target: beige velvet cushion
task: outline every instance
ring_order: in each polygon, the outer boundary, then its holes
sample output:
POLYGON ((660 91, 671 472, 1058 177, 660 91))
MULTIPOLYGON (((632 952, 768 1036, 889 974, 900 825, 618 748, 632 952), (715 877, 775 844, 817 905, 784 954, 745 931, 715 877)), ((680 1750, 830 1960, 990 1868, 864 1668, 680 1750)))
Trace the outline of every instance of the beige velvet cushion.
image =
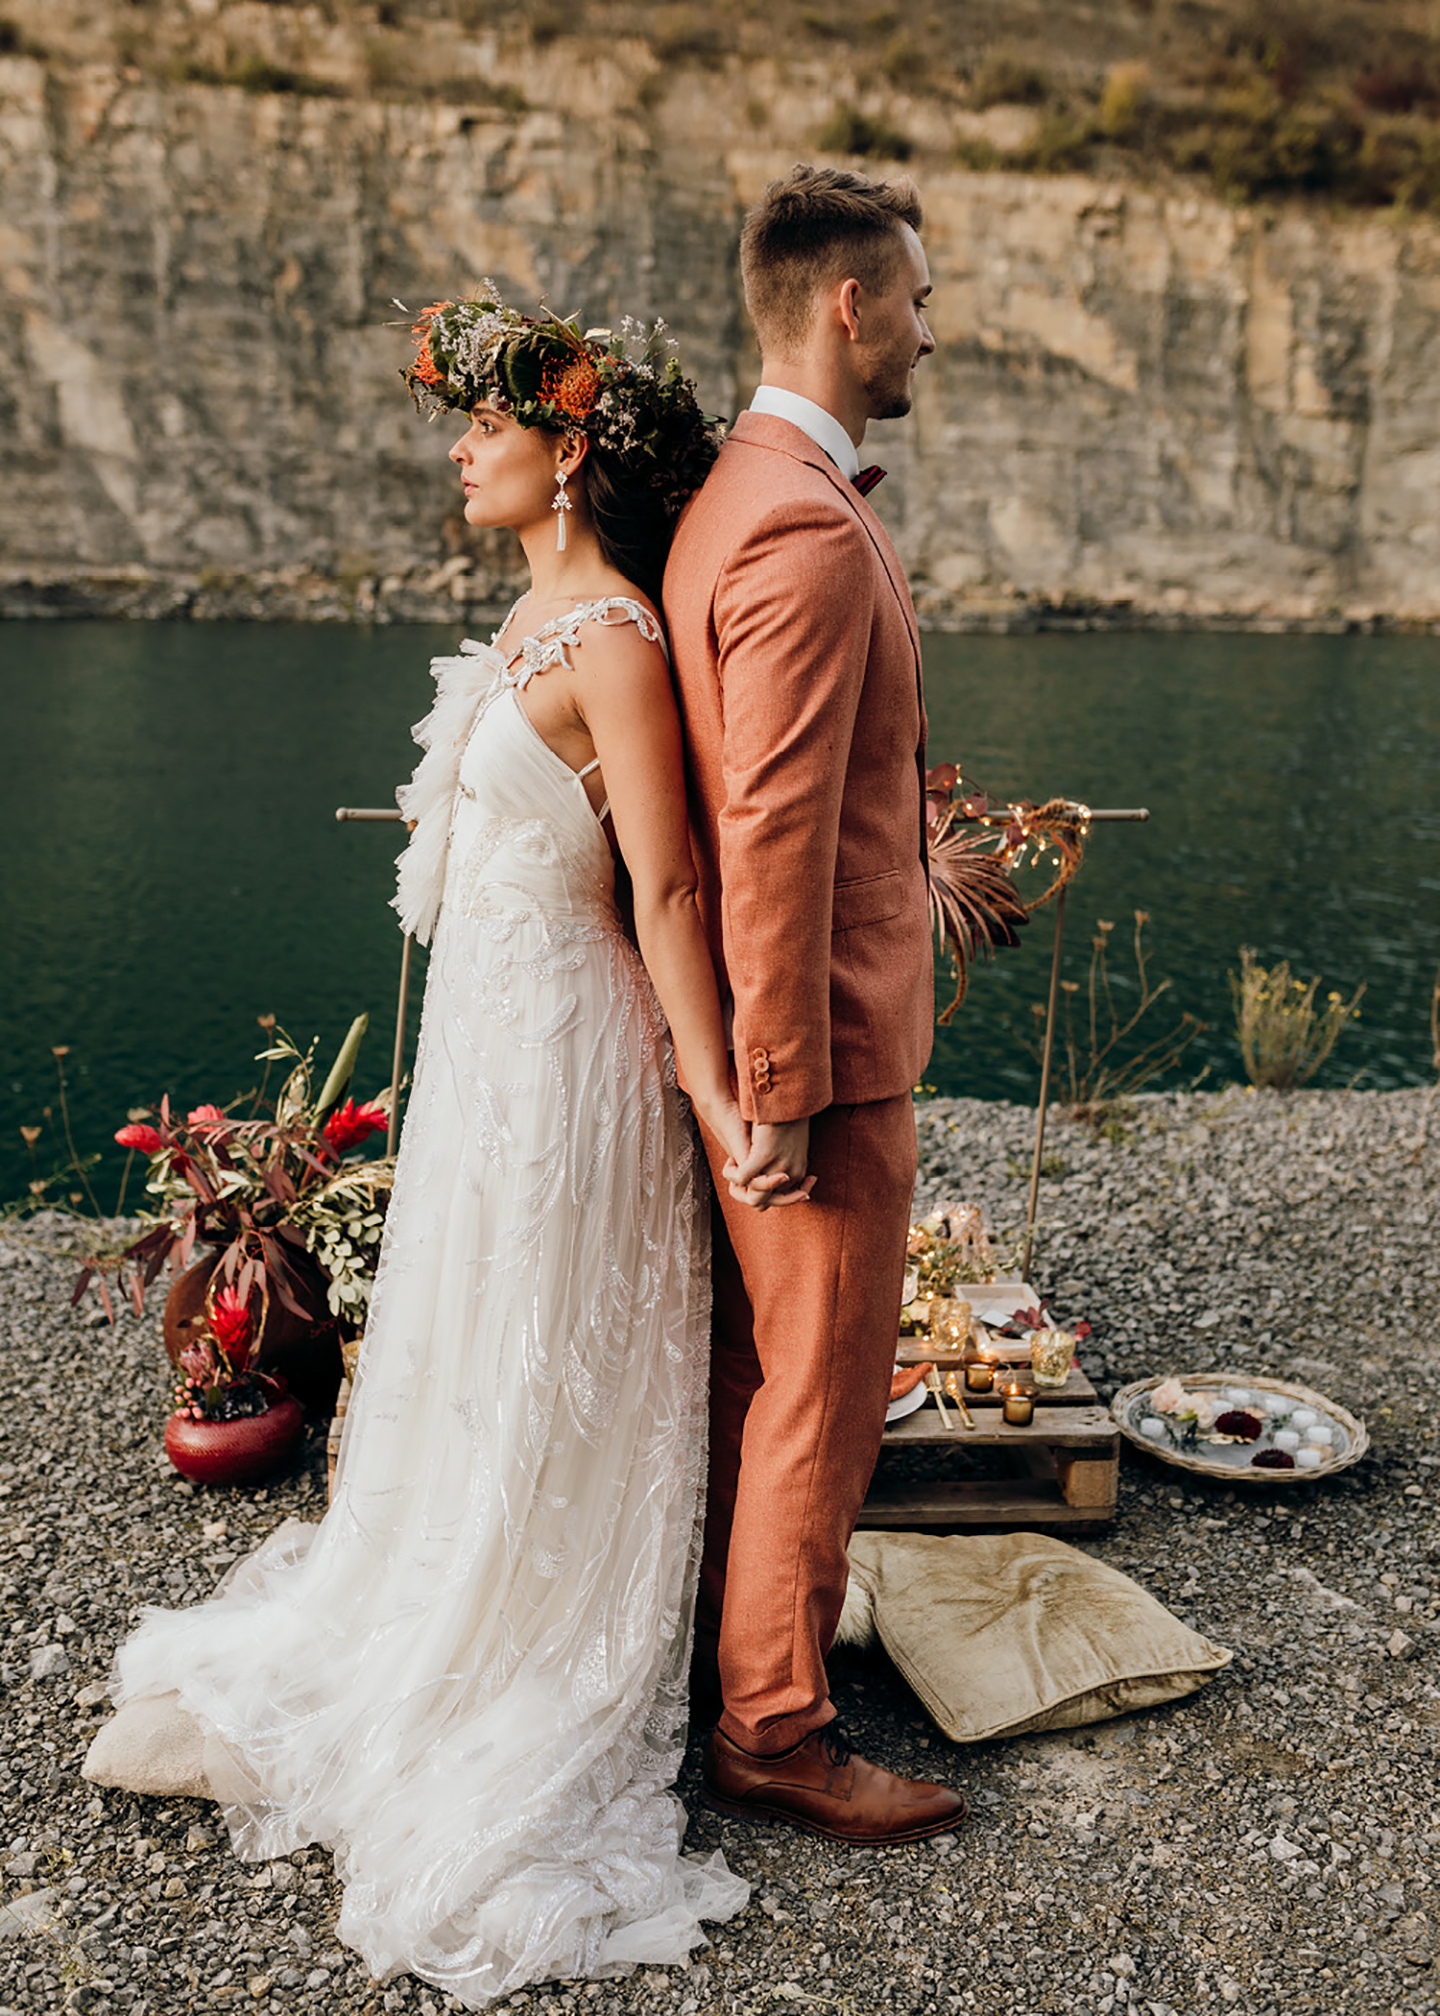
POLYGON ((855 1585, 869 1598, 875 1635, 939 1727, 957 1743, 1099 1721, 1186 1695, 1227 1664, 1234 1655, 1183 1624, 1132 1580, 1063 1542, 1034 1534, 939 1536, 862 1531, 850 1543, 852 1594, 846 1636, 856 1642, 855 1585))

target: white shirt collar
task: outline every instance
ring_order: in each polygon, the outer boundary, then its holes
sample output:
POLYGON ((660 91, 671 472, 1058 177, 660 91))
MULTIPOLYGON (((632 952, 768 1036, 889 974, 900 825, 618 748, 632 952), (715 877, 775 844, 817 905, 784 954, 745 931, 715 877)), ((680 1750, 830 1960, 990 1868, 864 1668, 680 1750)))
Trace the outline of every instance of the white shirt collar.
POLYGON ((799 427, 836 465, 851 482, 859 473, 860 465, 857 450, 847 431, 829 411, 810 399, 783 388, 761 384, 756 391, 749 410, 784 419, 799 427))

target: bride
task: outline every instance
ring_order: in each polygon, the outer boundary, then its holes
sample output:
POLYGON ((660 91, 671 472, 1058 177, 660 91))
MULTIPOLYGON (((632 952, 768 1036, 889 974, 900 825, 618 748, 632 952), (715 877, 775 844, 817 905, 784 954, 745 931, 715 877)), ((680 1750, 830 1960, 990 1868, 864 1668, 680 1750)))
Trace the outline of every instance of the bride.
POLYGON ((674 518, 715 457, 714 435, 660 338, 521 317, 489 293, 425 310, 407 379, 421 406, 469 415, 453 449, 469 523, 518 530, 532 583, 492 641, 434 662, 438 700, 415 734, 426 752, 399 803, 413 826, 395 900, 405 926, 433 942, 415 1073, 382 1255, 329 1511, 318 1527, 291 1522, 230 1573, 213 1599, 181 1613, 149 1608, 115 1660, 117 1704, 173 1693, 204 1734, 206 1776, 243 1858, 274 1858, 312 1841, 330 1845, 345 1893, 337 1930, 380 1978, 405 1969, 477 2008, 527 1983, 677 1961, 749 1895, 718 1855, 687 1859, 674 1781, 682 1754, 705 1433, 709 1297, 705 1181, 670 1053, 704 1122, 726 1143, 746 1201, 768 1206, 767 1180, 743 1181, 750 1139, 734 1097, 715 981, 694 905, 679 731, 655 601, 674 518), (641 965, 617 913, 614 851, 628 869, 641 965))

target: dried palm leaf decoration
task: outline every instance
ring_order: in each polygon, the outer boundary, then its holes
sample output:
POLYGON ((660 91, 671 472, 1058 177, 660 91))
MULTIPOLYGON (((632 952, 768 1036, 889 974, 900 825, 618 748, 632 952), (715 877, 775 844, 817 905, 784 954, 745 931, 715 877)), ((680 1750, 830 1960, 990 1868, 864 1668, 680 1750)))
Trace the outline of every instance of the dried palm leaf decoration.
POLYGON ((1031 914, 1058 894, 1079 869, 1091 820, 1088 806, 1055 798, 1036 806, 1024 800, 996 807, 985 792, 965 784, 957 765, 943 764, 926 772, 927 832, 931 917, 942 953, 952 958, 957 991, 937 1019, 948 1025, 966 995, 969 967, 977 957, 992 958, 999 949, 1014 947, 1031 914), (1010 872, 1024 865, 1028 857, 1036 867, 1052 856, 1050 880, 1039 896, 1029 900, 1022 896, 1010 872))

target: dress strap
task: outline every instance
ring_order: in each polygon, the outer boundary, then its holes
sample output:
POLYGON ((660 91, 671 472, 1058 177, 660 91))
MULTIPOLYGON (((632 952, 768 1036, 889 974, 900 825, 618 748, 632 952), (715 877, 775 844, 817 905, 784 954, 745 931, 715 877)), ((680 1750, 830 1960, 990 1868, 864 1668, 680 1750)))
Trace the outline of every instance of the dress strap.
POLYGON ((505 671, 507 682, 523 689, 536 674, 559 664, 572 671, 574 665, 566 653, 580 642, 580 630, 586 622, 595 621, 607 625, 632 621, 646 641, 658 644, 668 659, 669 653, 663 630, 653 614, 634 598, 614 596, 583 602, 542 624, 537 631, 523 638, 506 660, 505 671))
POLYGON ((577 777, 582 780, 600 767, 600 760, 597 756, 587 763, 575 773, 577 777))

